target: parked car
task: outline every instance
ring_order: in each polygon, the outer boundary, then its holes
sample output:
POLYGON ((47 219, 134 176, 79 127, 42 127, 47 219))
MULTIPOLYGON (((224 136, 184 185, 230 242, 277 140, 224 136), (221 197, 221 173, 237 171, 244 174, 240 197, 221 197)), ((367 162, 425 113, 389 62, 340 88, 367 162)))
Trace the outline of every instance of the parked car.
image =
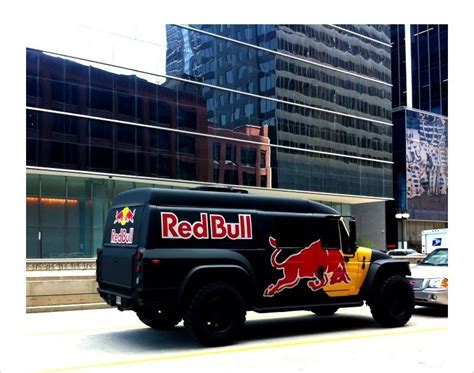
POLYGON ((429 306, 448 306, 448 249, 435 249, 419 263, 411 268, 412 275, 408 277, 409 281, 413 288, 415 296, 415 304, 429 306))
POLYGON ((416 250, 412 249, 394 249, 388 251, 387 254, 391 256, 403 256, 417 254, 419 253, 416 250))

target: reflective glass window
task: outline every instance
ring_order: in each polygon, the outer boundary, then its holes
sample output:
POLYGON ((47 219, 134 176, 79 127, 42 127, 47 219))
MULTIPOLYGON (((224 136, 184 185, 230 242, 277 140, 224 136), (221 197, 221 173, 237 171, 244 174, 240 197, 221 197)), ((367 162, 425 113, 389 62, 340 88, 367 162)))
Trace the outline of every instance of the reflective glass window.
POLYGON ((177 173, 178 179, 189 180, 196 180, 196 166, 195 162, 190 162, 182 160, 179 160, 177 166, 177 173))
POLYGON ((182 153, 191 154, 195 154, 196 152, 196 140, 194 136, 189 136, 181 134, 177 136, 178 147, 178 152, 182 153))
POLYGON ((238 184, 237 170, 226 169, 224 173, 224 183, 227 184, 238 184))
POLYGON ((256 163, 256 159, 257 153, 256 149, 241 148, 241 164, 245 166, 248 166, 255 167, 256 163))

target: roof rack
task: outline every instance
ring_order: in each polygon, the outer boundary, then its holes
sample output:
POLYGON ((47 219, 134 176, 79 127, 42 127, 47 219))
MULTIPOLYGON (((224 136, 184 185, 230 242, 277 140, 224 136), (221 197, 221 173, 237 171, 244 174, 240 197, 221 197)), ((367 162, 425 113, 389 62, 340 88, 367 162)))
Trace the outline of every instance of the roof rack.
POLYGON ((248 191, 244 189, 240 189, 227 186, 198 186, 190 189, 192 190, 201 191, 218 192, 231 193, 248 194, 248 191))

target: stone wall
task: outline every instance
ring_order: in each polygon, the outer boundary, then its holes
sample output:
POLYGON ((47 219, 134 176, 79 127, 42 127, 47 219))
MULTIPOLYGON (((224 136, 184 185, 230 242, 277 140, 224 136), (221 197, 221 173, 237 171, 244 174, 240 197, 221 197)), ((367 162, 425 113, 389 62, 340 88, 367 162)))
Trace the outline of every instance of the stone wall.
POLYGON ((96 291, 97 287, 95 276, 95 259, 77 260, 27 260, 26 299, 27 312, 41 312, 99 308, 103 308, 108 307, 96 291))

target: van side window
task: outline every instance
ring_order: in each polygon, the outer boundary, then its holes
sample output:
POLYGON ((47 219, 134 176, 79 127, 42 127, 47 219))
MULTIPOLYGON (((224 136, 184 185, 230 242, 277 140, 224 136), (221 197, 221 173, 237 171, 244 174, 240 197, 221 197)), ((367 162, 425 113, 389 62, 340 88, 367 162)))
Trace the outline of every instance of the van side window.
POLYGON ((322 247, 326 249, 340 249, 341 247, 339 231, 339 221, 334 219, 325 219, 324 224, 325 228, 322 232, 322 236, 321 239, 322 243, 322 247))
POLYGON ((350 251, 350 241, 348 233, 346 228, 342 221, 340 219, 339 224, 340 233, 341 241, 342 251, 346 253, 350 251))

